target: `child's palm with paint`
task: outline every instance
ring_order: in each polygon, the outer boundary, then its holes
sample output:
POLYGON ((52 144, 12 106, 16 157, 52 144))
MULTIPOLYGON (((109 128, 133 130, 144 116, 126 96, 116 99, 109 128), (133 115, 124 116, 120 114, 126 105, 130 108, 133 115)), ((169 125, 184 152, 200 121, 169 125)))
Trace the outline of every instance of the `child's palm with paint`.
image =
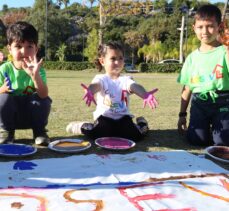
POLYGON ((7 73, 4 73, 4 77, 5 77, 3 86, 2 87, 2 92, 4 93, 13 92, 12 85, 11 86, 11 81, 7 73))

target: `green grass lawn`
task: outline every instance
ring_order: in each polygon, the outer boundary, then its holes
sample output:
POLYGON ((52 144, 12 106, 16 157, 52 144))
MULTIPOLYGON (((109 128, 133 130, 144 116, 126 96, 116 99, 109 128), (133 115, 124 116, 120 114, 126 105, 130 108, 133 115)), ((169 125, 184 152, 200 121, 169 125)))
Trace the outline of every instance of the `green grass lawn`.
MULTIPOLYGON (((181 86, 176 81, 178 74, 136 73, 132 75, 136 81, 144 86, 148 91, 154 88, 158 88, 159 90, 156 94, 159 104, 158 108, 152 111, 149 107, 142 109, 142 99, 134 95, 131 96, 130 110, 136 116, 134 117, 143 116, 148 120, 150 128, 150 132, 141 142, 137 143, 136 147, 128 151, 122 152, 123 153, 127 153, 137 151, 151 151, 174 150, 187 150, 193 153, 202 153, 204 148, 194 147, 188 144, 182 136, 178 134, 177 129, 178 111, 179 113, 181 86)), ((65 130, 67 124, 72 121, 93 121, 92 117, 92 113, 96 106, 87 107, 82 99, 84 92, 80 85, 82 82, 88 85, 97 72, 95 71, 47 71, 48 83, 50 96, 53 100, 51 112, 49 119, 48 129, 50 138, 54 140, 61 138, 85 138, 82 136, 71 136, 71 134, 67 134, 65 130)), ((32 157, 35 158, 68 156, 67 155, 54 152, 44 147, 39 147, 38 152, 32 157)), ((19 143, 33 143, 32 138, 32 130, 22 130, 20 131, 16 131, 16 139, 29 139, 31 140, 18 140, 19 143)), ((82 154, 101 153, 106 153, 106 151, 94 145, 87 151, 82 154)))
MULTIPOLYGON (((180 150, 186 150, 195 154, 203 153, 204 148, 191 146, 187 142, 184 137, 177 133, 177 120, 180 104, 181 85, 176 82, 177 74, 138 73, 137 73, 132 74, 132 75, 136 82, 141 83, 148 91, 154 88, 158 88, 159 90, 155 95, 159 102, 159 107, 152 111, 148 106, 144 110, 142 107, 142 99, 132 94, 131 98, 130 110, 136 117, 143 116, 148 120, 150 129, 148 135, 133 148, 130 150, 121 152, 119 151, 108 151, 100 148, 93 144, 91 148, 79 154, 89 154, 96 153, 100 154, 111 153, 129 153, 137 151, 157 151, 180 150)), ((51 112, 49 118, 49 123, 47 127, 49 136, 53 140, 64 138, 76 138, 87 139, 83 136, 73 136, 65 131, 66 125, 72 121, 93 121, 92 117, 92 113, 96 106, 87 107, 83 100, 82 100, 84 93, 80 83, 89 84, 92 79, 98 72, 96 71, 47 71, 48 84, 50 96, 53 100, 51 112)), ((69 156, 69 154, 58 153, 50 150, 46 147, 38 147, 38 152, 32 156, 26 157, 22 159, 34 159, 56 157, 62 157, 69 156)), ((16 130, 16 143, 33 144, 32 135, 32 130, 16 130)), ((1 161, 7 161, 12 160, 12 158, 1 158, 1 161)), ((217 163, 226 168, 229 169, 229 165, 217 163)))
MULTIPOLYGON (((132 75, 136 81, 144 86, 148 91, 154 88, 158 88, 159 90, 156 94, 159 104, 158 108, 152 111, 149 107, 142 109, 142 99, 135 95, 131 96, 130 110, 136 117, 143 116, 149 121, 150 131, 143 141, 138 144, 137 150, 149 151, 152 150, 160 150, 179 149, 194 150, 198 149, 192 147, 184 141, 184 140, 177 132, 177 115, 179 111, 180 101, 181 86, 176 83, 177 74, 149 74, 138 73, 132 75)), ((94 71, 47 71, 49 91, 50 96, 53 100, 51 112, 48 125, 49 135, 54 140, 61 137, 70 137, 65 131, 66 125, 71 121, 93 121, 92 117, 92 113, 96 106, 87 107, 82 99, 84 92, 80 85, 82 82, 88 85, 96 73, 98 72, 94 71)), ((31 138, 31 130, 25 131, 16 131, 16 138, 31 138)))

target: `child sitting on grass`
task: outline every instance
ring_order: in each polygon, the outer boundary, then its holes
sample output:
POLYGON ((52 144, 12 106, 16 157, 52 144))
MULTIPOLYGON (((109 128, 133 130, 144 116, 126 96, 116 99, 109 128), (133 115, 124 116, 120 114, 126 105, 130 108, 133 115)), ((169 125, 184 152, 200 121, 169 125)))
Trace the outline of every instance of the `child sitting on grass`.
POLYGON ((26 129, 31 128, 33 131, 33 135, 35 140, 35 144, 40 145, 49 145, 49 138, 46 132, 45 126, 47 125, 51 104, 51 100, 48 96, 48 88, 46 82, 46 77, 45 70, 41 67, 42 63, 42 60, 38 61, 36 57, 38 50, 37 43, 38 45, 38 32, 32 25, 26 22, 17 22, 17 23, 10 25, 7 30, 8 50, 12 57, 12 61, 6 62, 0 66, 0 144, 7 143, 12 143, 14 140, 15 129, 26 129))
POLYGON ((136 119, 137 125, 133 121, 133 116, 130 112, 128 107, 129 105, 129 95, 134 93, 144 100, 144 107, 147 103, 153 110, 158 104, 152 93, 157 92, 157 89, 147 92, 142 86, 138 84, 129 76, 120 75, 124 65, 124 53, 121 45, 116 42, 107 42, 109 43, 100 45, 98 49, 98 58, 96 63, 99 70, 105 69, 105 74, 96 75, 88 87, 83 84, 82 85, 86 93, 84 97, 88 106, 92 103, 96 104, 96 109, 94 113, 94 123, 76 122, 72 122, 67 126, 66 131, 75 134, 84 134, 93 139, 104 137, 118 137, 130 139, 136 141, 140 140, 148 131, 148 124, 144 117, 139 117, 136 119), (96 102, 93 95, 97 94, 97 100, 96 102))

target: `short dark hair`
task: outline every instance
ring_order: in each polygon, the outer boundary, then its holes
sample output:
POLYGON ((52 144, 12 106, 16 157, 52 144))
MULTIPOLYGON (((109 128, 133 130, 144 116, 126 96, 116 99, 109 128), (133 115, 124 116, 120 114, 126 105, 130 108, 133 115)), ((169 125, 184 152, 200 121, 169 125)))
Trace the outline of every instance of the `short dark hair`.
POLYGON ((119 42, 115 41, 108 41, 107 43, 99 45, 98 50, 98 57, 95 61, 95 64, 99 71, 103 70, 102 69, 102 66, 99 61, 99 58, 104 57, 106 55, 107 51, 107 49, 119 50, 124 56, 124 51, 123 47, 119 42))
POLYGON ((22 42, 27 41, 33 43, 37 45, 38 43, 38 33, 34 26, 26 22, 22 21, 19 21, 15 23, 10 25, 7 29, 7 40, 9 45, 13 43, 12 42, 16 41, 17 42, 22 42))
POLYGON ((210 18, 215 17, 217 23, 220 24, 221 22, 222 15, 220 10, 217 6, 210 4, 205 4, 207 5, 202 5, 197 11, 194 17, 195 22, 197 20, 205 20, 210 18))

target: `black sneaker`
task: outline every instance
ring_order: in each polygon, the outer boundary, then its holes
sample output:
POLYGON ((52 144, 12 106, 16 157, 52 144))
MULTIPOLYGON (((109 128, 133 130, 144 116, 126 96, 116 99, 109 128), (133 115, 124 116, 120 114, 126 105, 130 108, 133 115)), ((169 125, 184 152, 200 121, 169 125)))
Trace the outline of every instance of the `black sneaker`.
POLYGON ((35 144, 41 146, 48 146, 50 142, 50 140, 46 132, 41 132, 43 133, 37 133, 39 134, 34 133, 35 144))
POLYGON ((1 128, 0 129, 0 144, 4 144, 13 143, 14 141, 14 137, 15 131, 8 131, 1 128))
POLYGON ((143 117, 139 117, 137 118, 136 119, 137 125, 138 125, 140 130, 142 134, 146 134, 147 133, 149 129, 147 120, 143 117))

